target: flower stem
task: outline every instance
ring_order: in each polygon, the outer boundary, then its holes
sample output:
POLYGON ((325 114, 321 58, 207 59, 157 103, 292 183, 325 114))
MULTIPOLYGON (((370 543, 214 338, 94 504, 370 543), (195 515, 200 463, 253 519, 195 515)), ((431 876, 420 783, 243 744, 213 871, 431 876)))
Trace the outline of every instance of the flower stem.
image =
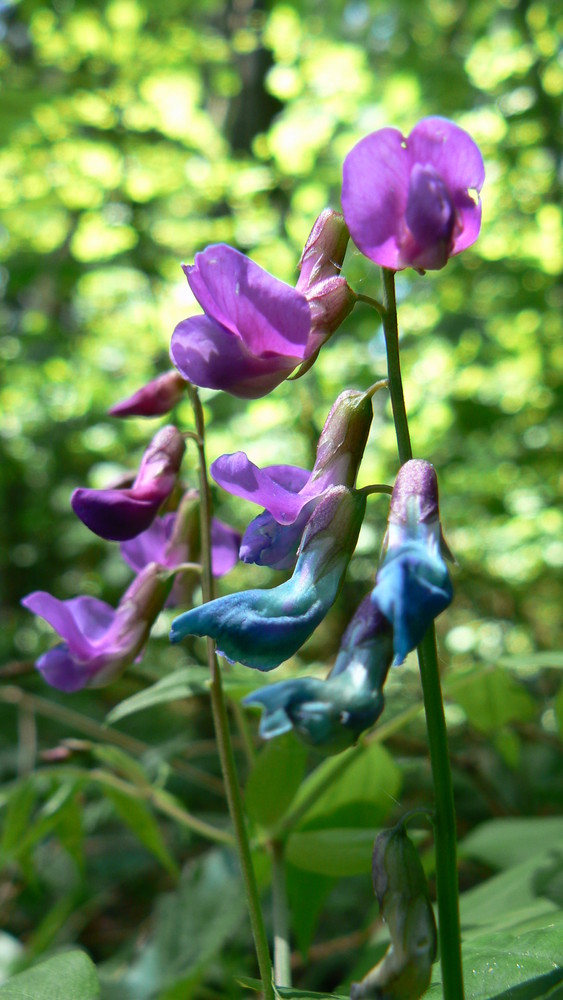
MULTIPOLYGON (((435 799, 435 832, 436 876, 441 964, 444 1000, 463 1000, 464 994, 462 969, 456 850, 456 821, 446 728, 436 648, 435 630, 433 623, 417 649, 421 676, 435 799)), ((412 458, 412 452, 401 375, 396 302, 393 270, 382 268, 384 312, 382 318, 386 344, 389 385, 400 461, 401 465, 412 458)))
MULTIPOLYGON (((207 655, 211 679, 210 694, 217 744, 228 803, 234 830, 243 877, 256 953, 262 984, 264 1000, 273 1000, 272 969, 270 953, 251 854, 241 797, 219 666, 217 660, 214 639, 207 637, 207 655)), ((190 384, 188 390, 195 418, 197 438, 196 443, 199 460, 201 537, 202 591, 204 602, 213 599, 213 580, 211 570, 211 541, 210 536, 211 514, 211 501, 205 452, 205 431, 203 410, 197 389, 190 384)))
POLYGON ((386 268, 382 268, 384 310, 382 316, 387 356, 389 387, 399 455, 401 465, 412 458, 412 451, 403 391, 400 362, 397 315, 394 276, 394 272, 386 268))
POLYGON ((291 952, 289 938, 289 914, 286 884, 285 851, 285 843, 280 840, 275 840, 271 842, 272 866, 272 873, 274 940, 274 977, 276 986, 285 987, 291 987, 292 983, 291 968, 291 952))

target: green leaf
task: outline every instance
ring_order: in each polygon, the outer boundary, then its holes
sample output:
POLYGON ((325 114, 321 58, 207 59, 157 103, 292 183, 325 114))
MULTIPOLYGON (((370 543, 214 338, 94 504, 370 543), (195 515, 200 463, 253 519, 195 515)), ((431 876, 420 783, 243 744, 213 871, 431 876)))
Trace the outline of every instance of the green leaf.
POLYGON ((151 786, 148 777, 144 768, 139 764, 137 760, 117 746, 106 744, 93 745, 93 756, 99 761, 115 772, 134 784, 146 788, 151 786))
POLYGON ((287 860, 292 864, 307 871, 338 878, 362 874, 369 877, 374 840, 377 833, 377 829, 353 828, 346 827, 301 831, 297 831, 290 836, 287 845, 287 860))
POLYGON ((159 826, 149 807, 146 803, 127 793, 112 786, 102 783, 103 792, 113 804, 116 811, 122 820, 132 831, 138 839, 171 873, 175 878, 178 874, 178 869, 176 864, 164 842, 159 826))
POLYGON ((100 988, 94 964, 86 954, 80 951, 70 951, 47 960, 28 970, 13 977, 0 987, 0 1000, 60 1000, 64 996, 66 1000, 94 1000, 100 996, 100 988))
POLYGON ((24 835, 28 833, 31 816, 37 797, 37 792, 33 778, 27 778, 16 785, 10 795, 7 805, 7 810, 3 825, 3 833, 0 848, 0 855, 4 858, 18 857, 21 851, 24 835))
POLYGON ((303 779, 308 750, 291 732, 268 743, 258 756, 247 782, 245 793, 245 802, 249 817, 257 823, 266 827, 272 826, 284 815, 291 803, 303 779))
POLYGON ((472 857, 484 862, 492 867, 505 870, 538 854, 542 854, 563 844, 563 817, 532 817, 528 818, 501 818, 485 822, 477 827, 459 843, 459 855, 472 857))
POLYGON ((193 989, 229 937, 242 926, 243 933, 251 934, 245 922, 246 906, 237 863, 231 853, 223 850, 212 850, 203 858, 193 862, 183 871, 176 891, 161 896, 157 903, 153 920, 153 929, 137 958, 127 968, 120 962, 100 968, 105 1000, 152 1000, 156 997, 193 997, 193 989), (177 989, 181 983, 184 991, 177 989))
POLYGON ((497 732, 502 727, 513 721, 528 721, 536 715, 536 706, 533 698, 520 683, 503 669, 494 668, 486 671, 481 671, 464 684, 456 683, 446 687, 446 693, 463 708, 471 725, 481 732, 488 734, 497 732))
POLYGON ((556 904, 547 899, 538 899, 537 880, 550 856, 550 851, 545 851, 493 877, 462 894, 460 899, 461 919, 464 928, 498 927, 518 924, 532 915, 549 914, 558 910, 556 904))
POLYGON ((195 665, 188 667, 183 667, 166 676, 147 688, 126 699, 112 709, 106 717, 106 723, 114 723, 126 717, 159 704, 163 704, 204 694, 208 692, 209 678, 209 672, 207 668, 195 665))
MULTIPOLYGON (((466 1000, 536 1000, 560 997, 559 984, 563 983, 563 968, 558 962, 563 955, 563 913, 560 912, 536 922, 536 926, 516 927, 496 933, 490 930, 463 944, 464 977, 466 990, 466 1000)), ((441 997, 440 969, 437 965, 433 977, 433 985, 425 996, 435 1000, 441 997)))
POLYGON ((396 798, 400 791, 402 779, 400 770, 388 751, 378 743, 372 743, 364 747, 348 751, 340 757, 325 761, 302 784, 293 804, 293 809, 298 809, 303 801, 314 795, 318 788, 319 794, 301 821, 300 828, 352 825, 366 827, 372 831, 380 826, 396 802, 396 798), (328 775, 336 772, 335 778, 327 788, 323 788, 328 775), (342 771, 342 759, 349 760, 348 766, 342 771))

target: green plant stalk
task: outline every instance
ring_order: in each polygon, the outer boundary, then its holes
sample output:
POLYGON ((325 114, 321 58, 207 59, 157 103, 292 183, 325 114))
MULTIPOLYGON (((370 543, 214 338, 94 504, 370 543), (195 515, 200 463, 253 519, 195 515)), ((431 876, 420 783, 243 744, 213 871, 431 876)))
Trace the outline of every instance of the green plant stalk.
MULTIPOLYGON (((243 878, 259 970, 262 983, 264 1000, 274 1000, 272 981, 272 966, 268 942, 252 860, 242 803, 220 671, 216 655, 214 639, 207 637, 207 656, 211 679, 210 688, 210 697, 218 750, 228 804, 233 826, 243 878)), ((202 588, 204 602, 213 599, 213 579, 211 569, 211 501, 205 452, 205 428, 203 411, 197 388, 190 385, 188 390, 194 414, 197 435, 196 442, 199 462, 202 588)))
MULTIPOLYGON (((433 623, 417 649, 422 685, 435 799, 435 832, 436 878, 441 964, 444 1000, 463 1000, 464 994, 462 966, 456 850, 456 820, 446 727, 437 657, 435 631, 433 623)), ((401 465, 412 458, 412 452, 401 376, 394 272, 382 267, 384 309, 382 316, 387 355, 389 385, 400 461, 401 465)))
POLYGON ((274 941, 274 978, 276 986, 283 987, 292 987, 291 962, 291 951, 289 937, 289 929, 290 925, 286 883, 285 850, 285 842, 280 840, 272 840, 271 845, 274 941))

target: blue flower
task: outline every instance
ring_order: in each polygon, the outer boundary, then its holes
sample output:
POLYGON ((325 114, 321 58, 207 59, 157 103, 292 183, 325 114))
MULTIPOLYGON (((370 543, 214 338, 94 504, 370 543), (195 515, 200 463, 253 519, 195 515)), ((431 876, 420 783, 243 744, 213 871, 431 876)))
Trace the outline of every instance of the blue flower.
POLYGON ((437 479, 433 466, 421 460, 411 460, 400 468, 392 494, 387 534, 384 542, 382 559, 372 594, 372 598, 393 626, 394 642, 394 664, 401 664, 408 654, 420 643, 432 621, 452 602, 453 590, 447 567, 442 554, 451 555, 443 538, 439 517, 437 479))
POLYGON ((217 640, 218 651, 229 659, 263 671, 271 670, 294 654, 309 637, 325 616, 337 597, 350 559, 356 544, 365 509, 365 496, 361 493, 342 486, 329 489, 316 508, 307 524, 301 543, 297 563, 291 579, 271 590, 250 590, 217 599, 185 613, 172 621, 171 642, 179 641, 188 635, 211 636, 217 640))
POLYGON ((297 678, 264 687, 246 697, 243 703, 247 705, 259 705, 265 709, 260 724, 260 734, 266 740, 293 729, 301 740, 325 755, 336 753, 354 744, 361 733, 373 725, 383 710, 384 702, 382 690, 393 655, 392 633, 391 626, 368 595, 361 603, 344 634, 335 665, 326 680, 309 677, 297 678))

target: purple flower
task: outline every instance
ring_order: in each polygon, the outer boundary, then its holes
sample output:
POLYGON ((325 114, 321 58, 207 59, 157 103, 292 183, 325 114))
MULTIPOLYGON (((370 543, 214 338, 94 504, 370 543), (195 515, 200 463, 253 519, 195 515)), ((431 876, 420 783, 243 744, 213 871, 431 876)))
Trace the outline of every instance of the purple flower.
POLYGON ((316 460, 311 472, 295 466, 281 465, 257 468, 243 452, 220 456, 211 466, 211 473, 216 482, 229 492, 265 507, 264 512, 252 521, 243 538, 240 554, 242 560, 281 569, 290 568, 293 564, 301 535, 315 505, 326 490, 335 485, 354 486, 358 468, 362 458, 372 420, 372 390, 362 393, 347 389, 338 398, 331 409, 318 442, 316 460))
POLYGON ((167 499, 175 486, 185 447, 184 438, 174 426, 169 425, 163 428, 156 434, 144 454, 139 471, 132 487, 100 490, 81 488, 74 491, 70 500, 73 510, 92 532, 106 539, 120 541, 134 538, 149 527, 163 502, 167 499))
MULTIPOLYGON (((199 559, 199 516, 197 508, 197 497, 188 494, 187 503, 182 502, 178 511, 166 514, 155 519, 148 529, 132 539, 121 543, 121 552, 126 562, 136 572, 140 572, 149 562, 155 562, 162 566, 173 570, 182 564, 199 559)), ((229 572, 237 562, 241 538, 240 534, 219 519, 213 518, 211 524, 212 570, 214 576, 219 577, 229 572)))
POLYGON ((224 390, 243 398, 257 398, 266 394, 282 381, 314 351, 314 345, 310 343, 311 313, 306 297, 295 289, 272 276, 245 256, 227 245, 217 244, 196 255, 194 265, 182 265, 191 290, 204 311, 203 315, 194 316, 180 322, 173 332, 170 352, 172 361, 182 376, 196 385, 224 390))
POLYGON ((412 460, 405 463, 399 471, 392 493, 387 533, 384 540, 381 561, 372 598, 393 626, 394 664, 401 664, 408 653, 419 644, 433 620, 451 603, 453 592, 448 570, 443 556, 452 557, 443 538, 439 517, 437 480, 435 470, 429 462, 412 460))
POLYGON ((428 117, 419 122, 406 139, 396 128, 383 128, 362 139, 346 157, 343 170, 342 204, 345 219, 354 242, 365 255, 379 265, 394 270, 412 267, 419 269, 441 269, 449 259, 474 243, 480 231, 481 208, 478 196, 484 181, 484 166, 480 151, 469 135, 457 125, 441 117, 428 117))
POLYGON ((161 416, 171 411, 184 395, 186 383, 180 374, 174 370, 170 370, 149 382, 131 396, 119 402, 109 409, 108 413, 113 416, 122 417, 135 416, 150 417, 161 416))
POLYGON ((148 638, 151 627, 166 599, 168 584, 159 566, 152 563, 146 567, 132 583, 115 609, 94 597, 82 596, 62 602, 45 592, 34 592, 23 599, 22 604, 29 610, 45 619, 58 633, 63 641, 40 657, 35 665, 49 685, 66 692, 76 691, 86 686, 95 687, 107 684, 138 656, 148 638))
POLYGON ((300 547, 297 563, 291 579, 277 587, 267 590, 253 590, 228 595, 187 611, 173 621, 170 636, 172 642, 177 642, 189 635, 211 636, 217 640, 218 650, 229 659, 263 671, 271 670, 294 654, 309 637, 325 616, 339 593, 348 564, 354 550, 365 510, 366 499, 363 493, 339 486, 330 489, 319 503, 307 524, 300 547))

